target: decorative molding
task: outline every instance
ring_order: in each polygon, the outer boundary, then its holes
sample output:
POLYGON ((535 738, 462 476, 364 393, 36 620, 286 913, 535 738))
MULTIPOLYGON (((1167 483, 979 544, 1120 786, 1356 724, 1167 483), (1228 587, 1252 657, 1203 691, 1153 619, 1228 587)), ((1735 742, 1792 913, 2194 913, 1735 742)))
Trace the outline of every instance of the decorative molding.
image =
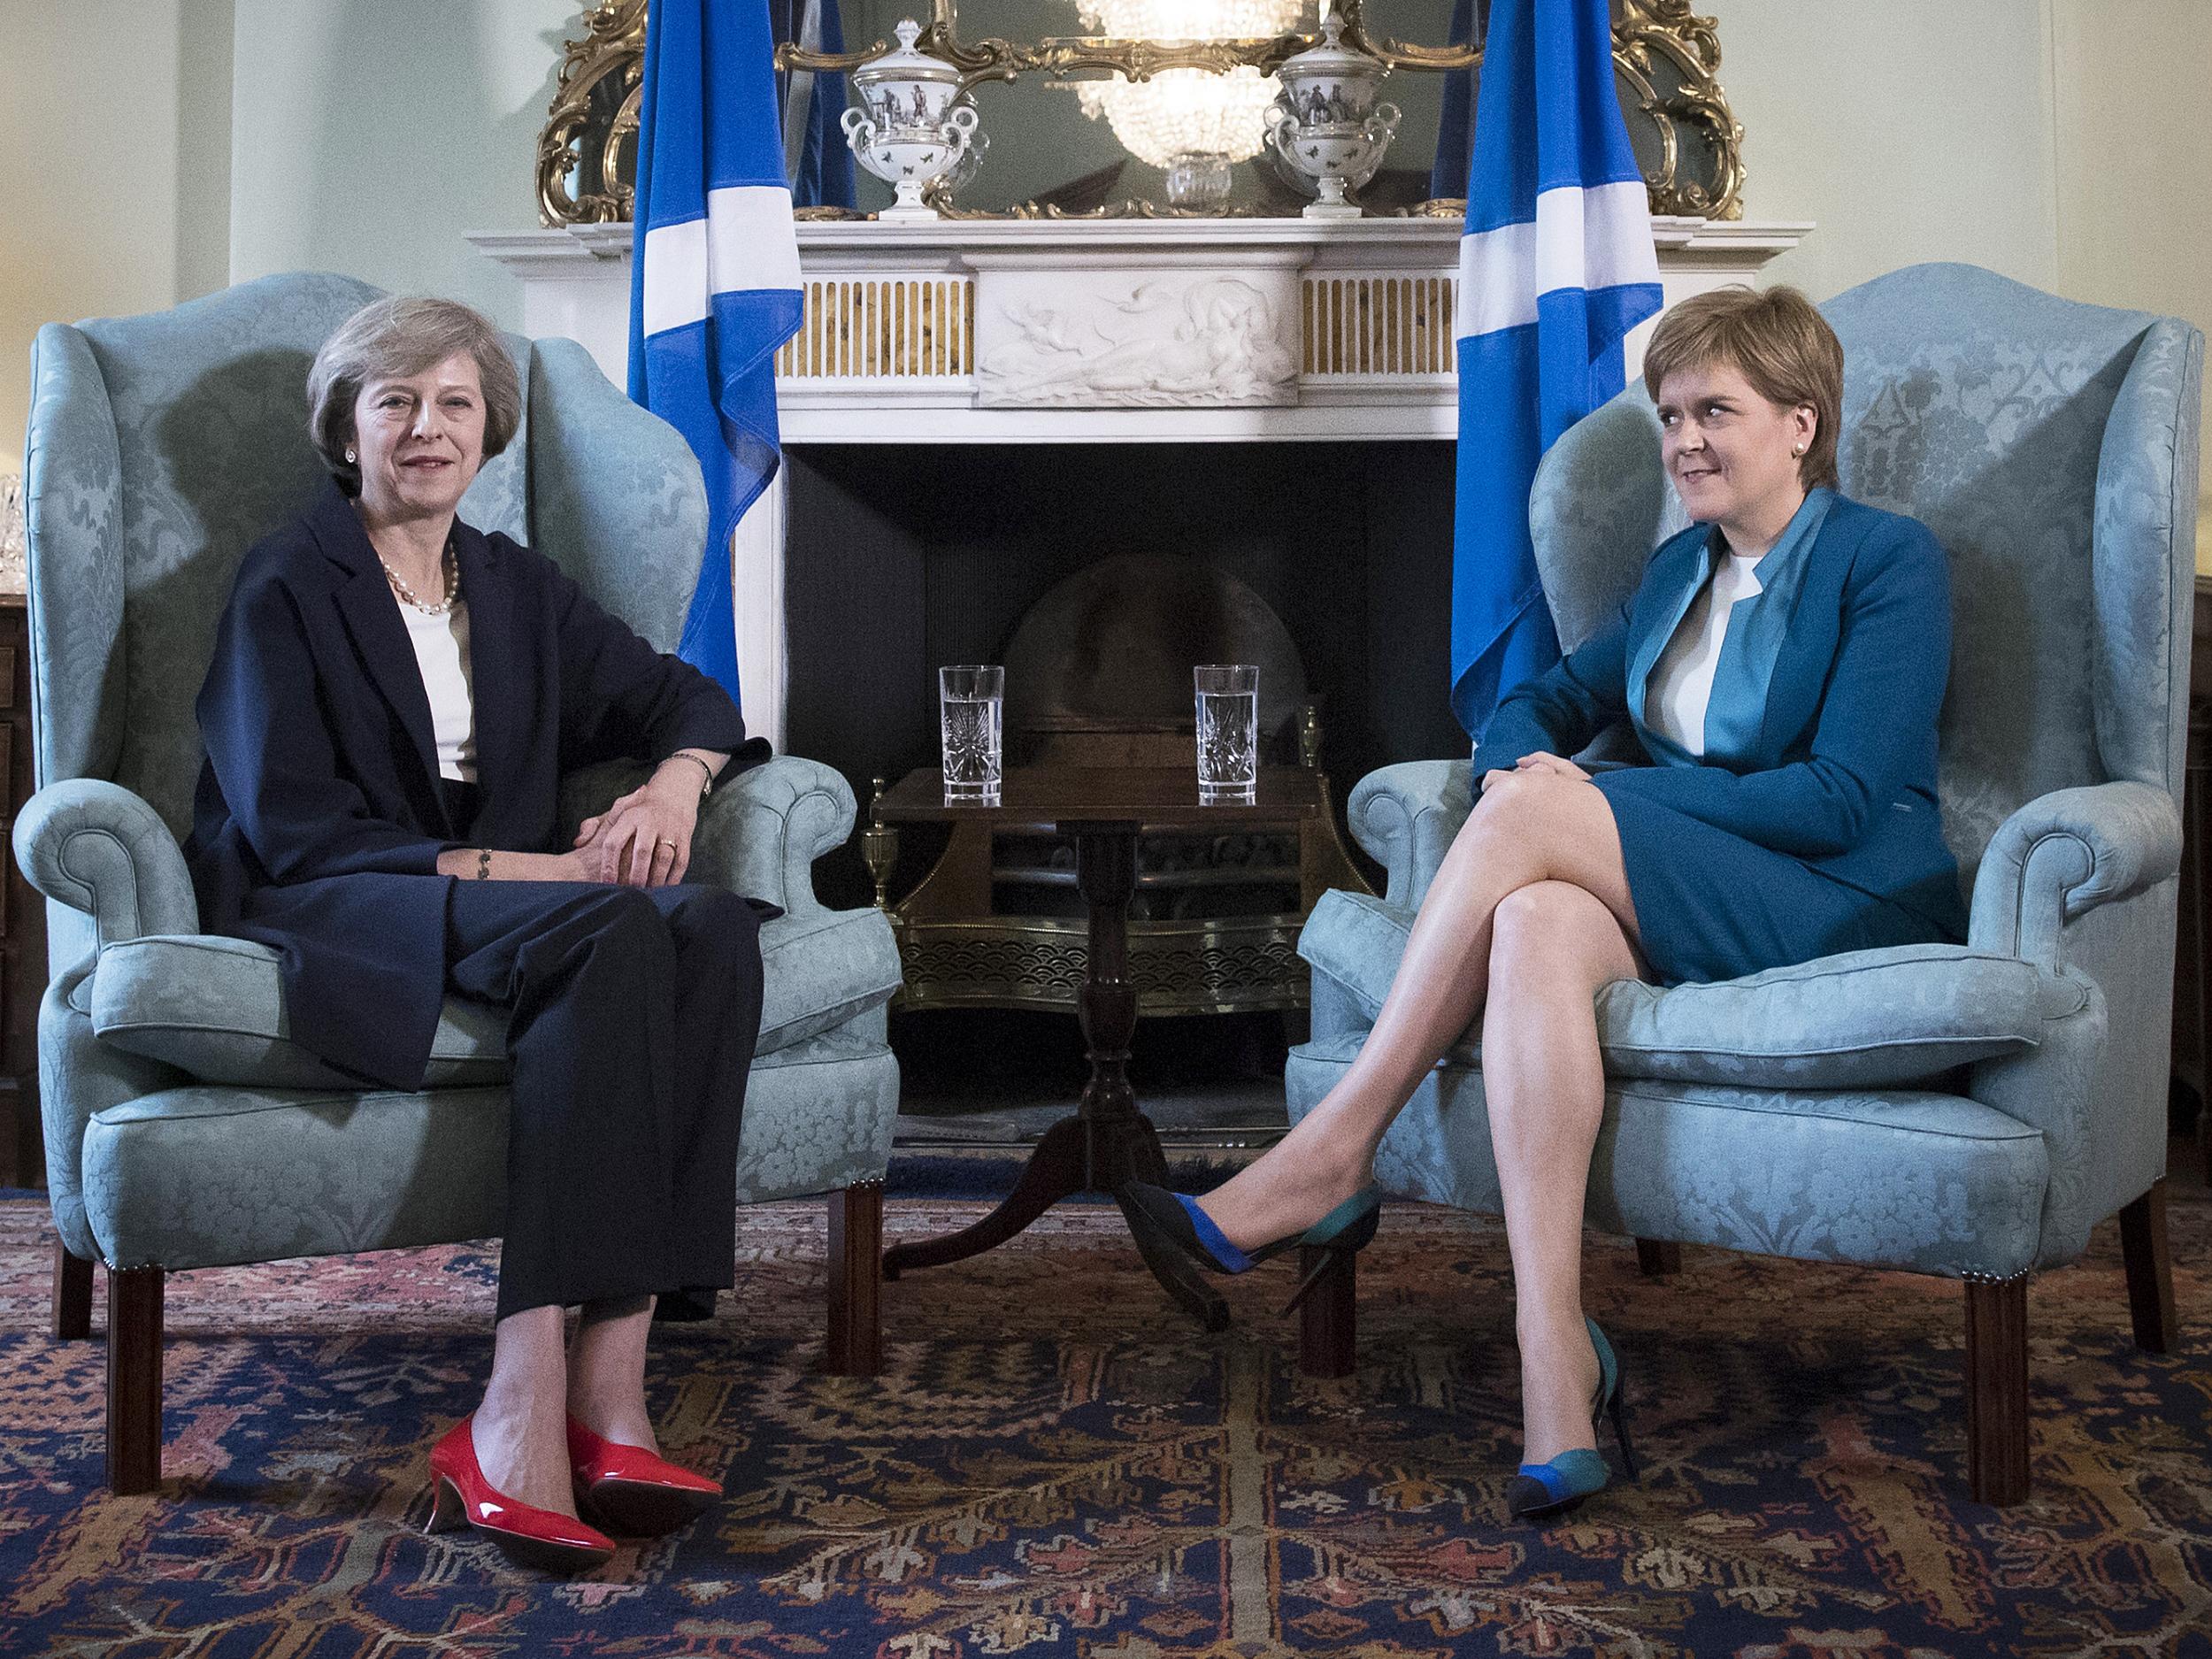
POLYGON ((1295 272, 1259 266, 1230 273, 1185 266, 1134 273, 1010 269, 992 284, 990 303, 978 320, 976 401, 982 407, 1217 407, 1286 405, 1296 403, 1295 272))
MULTIPOLYGON (((803 222, 797 227, 804 299, 800 329, 775 357, 782 436, 787 442, 1138 442, 1452 438, 1456 429, 1455 313, 1460 224, 1440 217, 1324 221, 1274 218, 1033 221, 803 222), (1223 342, 1178 340, 1209 296, 1251 290, 1265 302, 1232 310, 1239 326, 1223 342)), ((626 373, 630 226, 599 224, 471 239, 524 280, 524 331, 580 339, 618 384, 626 373)), ((1809 226, 1671 217, 1652 222, 1668 300, 1745 280, 1801 240, 1809 226)), ((1632 375, 1641 334, 1629 343, 1632 375)))
MULTIPOLYGON (((1088 924, 1080 920, 1022 917, 949 922, 897 921, 904 979, 894 1008, 996 1007, 1073 1010, 1084 979, 1088 924)), ((1130 921, 1127 972, 1142 1017, 1303 1009, 1309 1003, 1309 971, 1295 952, 1303 917, 1290 915, 1164 923, 1130 921)))
POLYGON ((805 282, 802 326, 777 354, 774 371, 780 379, 816 380, 855 378, 964 379, 972 374, 976 360, 972 278, 942 277, 887 280, 861 276, 838 276, 805 282))

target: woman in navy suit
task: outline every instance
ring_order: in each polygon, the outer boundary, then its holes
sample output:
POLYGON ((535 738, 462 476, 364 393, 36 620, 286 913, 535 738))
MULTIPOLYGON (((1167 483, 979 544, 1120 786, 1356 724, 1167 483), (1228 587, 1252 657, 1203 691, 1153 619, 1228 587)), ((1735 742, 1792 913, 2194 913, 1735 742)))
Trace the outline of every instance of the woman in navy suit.
POLYGON ((442 1001, 452 995, 508 1009, 512 1075, 503 1240, 492 1371, 482 1402, 433 1449, 434 1528, 471 1523, 521 1559, 565 1571, 606 1560, 612 1532, 671 1531, 719 1495, 717 1484, 659 1459, 642 1390, 645 1343, 656 1294, 706 1296, 733 1282, 737 1133, 762 1003, 758 925, 774 908, 684 880, 700 800, 718 776, 767 757, 719 686, 639 639, 541 556, 456 518, 463 492, 517 432, 522 397, 513 365, 485 319, 449 301, 390 298, 365 307, 325 344, 310 373, 311 429, 334 480, 304 518, 258 542, 243 560, 196 708, 206 749, 187 855, 210 926, 278 948, 291 1034, 342 1074, 394 1089, 422 1087, 442 1001), (649 780, 559 844, 557 787, 575 766, 622 757, 657 764, 649 780), (581 1309, 574 1341, 564 1344, 564 1309, 581 1309))
POLYGON ((1579 1303, 1583 1198, 1604 1096, 1594 996, 1608 982, 1636 976, 1663 983, 1724 979, 1843 950, 1964 938, 1956 869, 1941 839, 1936 794, 1937 721, 1948 672, 1950 618, 1946 557, 1924 526, 1841 497, 1835 463, 1843 368, 1840 342, 1801 293, 1725 289, 1685 301, 1663 316, 1643 361, 1662 423, 1663 465, 1694 526, 1661 545, 1618 617, 1565 659, 1504 698, 1474 752, 1480 796, 1431 886, 1374 1031, 1338 1086, 1271 1151, 1200 1202, 1149 1191, 1141 1201, 1202 1263, 1231 1271, 1292 1242, 1356 1249, 1374 1231, 1373 1156, 1386 1127, 1439 1057, 1479 1018, 1485 1093, 1515 1279, 1526 1459, 1508 1495, 1517 1516, 1570 1508, 1607 1484, 1594 1419, 1609 1410, 1620 1432, 1618 1360, 1579 1303), (1625 715, 1654 764, 1590 774, 1568 758, 1625 715))

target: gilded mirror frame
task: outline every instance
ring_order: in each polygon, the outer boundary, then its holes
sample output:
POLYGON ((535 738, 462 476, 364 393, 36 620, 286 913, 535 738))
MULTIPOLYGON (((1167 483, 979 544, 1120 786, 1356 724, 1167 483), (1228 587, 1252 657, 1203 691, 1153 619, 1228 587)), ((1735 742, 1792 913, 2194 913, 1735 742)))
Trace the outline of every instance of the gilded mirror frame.
MULTIPOLYGON (((1720 51, 1715 19, 1694 14, 1690 0, 1617 0, 1612 45, 1617 73, 1637 97, 1635 111, 1657 133, 1660 168, 1646 180, 1653 213, 1736 220, 1742 215, 1742 133, 1717 80, 1720 51), (1686 133, 1711 157, 1711 177, 1694 177, 1686 157, 1686 133)), ((647 0, 603 0, 586 10, 583 37, 568 42, 552 107, 538 143, 537 185, 541 220, 549 226, 628 221, 634 211, 634 186, 624 172, 624 152, 638 128, 647 0)), ((1099 37, 1048 37, 1029 44, 991 36, 971 42, 958 37, 956 0, 930 0, 931 21, 919 38, 919 48, 961 68, 967 86, 1033 74, 1056 79, 1087 72, 1115 72, 1136 81, 1179 66, 1225 71, 1246 64, 1269 73, 1317 37, 1293 33, 1269 39, 1164 43, 1099 37)), ((1337 0, 1344 40, 1398 71, 1439 73, 1479 66, 1480 45, 1427 45, 1369 35, 1362 0, 1337 0)), ((780 47, 779 68, 848 72, 890 48, 880 40, 857 50, 832 54, 780 47)), ((1033 201, 1003 211, 956 210, 938 203, 949 218, 992 219, 1076 217, 1033 201)), ((1083 217, 1168 217, 1179 211, 1146 202, 1127 202, 1083 217)), ((1457 217, 1464 201, 1442 197, 1406 211, 1420 216, 1457 217)), ((801 218, 863 218, 843 209, 800 209, 801 218)))

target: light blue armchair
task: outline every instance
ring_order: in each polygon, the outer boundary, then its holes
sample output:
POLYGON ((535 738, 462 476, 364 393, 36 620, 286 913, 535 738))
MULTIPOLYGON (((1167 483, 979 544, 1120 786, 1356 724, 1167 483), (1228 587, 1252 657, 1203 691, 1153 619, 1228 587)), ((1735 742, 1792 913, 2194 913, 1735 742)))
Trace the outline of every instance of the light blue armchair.
MULTIPOLYGON (((507 1102, 503 1022, 465 1002, 448 1004, 426 1093, 357 1092, 289 1041, 273 952, 242 941, 204 936, 180 848, 202 753, 192 709, 238 563, 250 543, 307 505, 323 477, 304 427, 304 374, 321 341, 377 291, 341 277, 296 274, 257 281, 156 315, 40 331, 27 460, 38 792, 17 819, 15 854, 49 903, 50 982, 40 1016, 40 1064, 47 1170, 58 1245, 56 1333, 88 1335, 94 1260, 109 1270, 108 1475, 117 1492, 145 1491, 159 1479, 161 1294, 165 1272, 207 1266, 459 1240, 496 1234, 503 1212, 507 1102)), ((850 1374, 875 1369, 881 1188, 899 1094, 883 1008, 899 983, 898 953, 879 911, 828 911, 813 895, 811 864, 850 834, 856 803, 841 775, 813 762, 783 757, 716 788, 701 819, 692 872, 784 907, 762 934, 767 997, 740 1143, 740 1200, 832 1194, 828 1364, 850 1374)), ((705 533, 706 503, 696 463, 672 427, 628 402, 572 342, 509 339, 526 400, 516 442, 477 479, 462 514, 550 555, 602 604, 665 649, 678 636, 705 533)), ((564 810, 572 825, 635 781, 634 769, 602 767, 565 781, 564 810)))
MULTIPOLYGON (((1940 738, 1943 823, 1972 902, 1969 944, 1854 954, 1711 987, 1609 986, 1599 1000, 1609 1096, 1587 1193, 1592 1224, 1637 1236, 1652 1267, 1679 1242, 1931 1273, 1966 1281, 1969 1481, 1978 1500, 2010 1504, 2028 1491, 2025 1288, 2030 1273, 2073 1260, 2100 1221, 2121 1214, 2136 1340, 2163 1352, 2174 1334, 2163 1208, 2166 1082, 2193 586, 2202 334, 2176 320, 2069 303, 1969 266, 1926 265, 1865 283, 1824 308, 1847 349, 1840 468, 1846 494, 1927 522, 1952 557, 1955 646, 1940 738)), ((1287 1090, 1294 1119, 1320 1100, 1357 1050, 1391 982, 1409 919, 1471 806, 1469 762, 1393 765, 1363 780, 1348 806, 1356 835, 1389 872, 1383 899, 1332 893, 1310 920, 1300 948, 1313 969, 1312 1040, 1291 1056, 1287 1090)), ((1539 562, 1563 642, 1579 643, 1633 587, 1646 555, 1671 525, 1650 403, 1636 386, 1571 430, 1545 459, 1531 498, 1539 562)), ((1457 1048, 1426 1079, 1383 1144, 1378 1173, 1392 1193, 1486 1212, 1499 1208, 1477 1051, 1457 1048)), ((1346 1321, 1342 1302, 1314 1317, 1346 1321)))

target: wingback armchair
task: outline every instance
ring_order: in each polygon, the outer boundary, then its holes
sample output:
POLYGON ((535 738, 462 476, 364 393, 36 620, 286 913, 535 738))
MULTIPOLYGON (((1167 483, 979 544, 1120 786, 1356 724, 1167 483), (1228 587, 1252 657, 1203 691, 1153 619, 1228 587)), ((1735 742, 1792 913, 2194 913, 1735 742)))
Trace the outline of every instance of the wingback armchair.
MULTIPOLYGON (((50 977, 38 1033, 46 1164, 57 1232, 56 1333, 88 1335, 94 1261, 108 1269, 108 1477, 117 1492, 147 1490, 159 1476, 161 1309, 165 1273, 199 1267, 469 1240, 500 1230, 507 1102, 504 1019, 476 1004, 448 1002, 424 1093, 361 1092, 290 1041, 273 951, 203 933, 180 845, 203 752, 192 710, 237 565, 250 544, 309 503, 322 478, 304 424, 304 375, 315 349, 376 290, 339 276, 301 274, 260 280, 157 315, 44 327, 36 339, 27 457, 30 609, 39 790, 17 819, 14 851, 49 904, 50 977)), ((780 757, 716 788, 702 812, 691 874, 777 903, 787 914, 763 929, 766 1007, 744 1113, 738 1174, 741 1202, 830 1194, 829 1366, 856 1374, 876 1367, 880 1195, 899 1091, 883 1008, 900 981, 897 952, 879 912, 827 910, 812 891, 811 863, 850 834, 856 803, 841 776, 816 762, 780 757)), ((572 342, 508 338, 526 400, 518 437, 476 480, 461 512, 479 528, 503 530, 551 557, 602 605, 665 649, 678 637, 708 519, 698 466, 674 430, 626 399, 572 342)), ((572 826, 635 782, 643 770, 601 767, 564 781, 564 811, 572 826)))
MULTIPOLYGON (((2028 1491, 2025 1288, 2030 1273, 2071 1261, 2101 1220, 2121 1214, 2136 1340, 2163 1352, 2174 1329, 2162 1209, 2166 1082, 2194 550, 2202 334, 2177 320, 2070 303, 1966 265, 1909 267, 1850 290, 1824 309, 1847 349, 1840 460, 1845 493, 1928 523, 1950 556, 1955 644, 1939 736, 1943 826, 1971 904, 1969 943, 1853 953, 1715 986, 1610 985, 1598 1000, 1608 1096, 1586 1197, 1592 1224, 1637 1237, 1654 1270, 1682 1242, 1947 1276, 1965 1281, 1969 1475, 1977 1499, 2009 1504, 2028 1491)), ((1300 949, 1314 968, 1311 1037, 1287 1066, 1293 1118, 1319 1102, 1357 1050, 1387 992, 1411 918, 1471 805, 1471 763, 1393 765, 1362 780, 1348 804, 1355 834, 1388 872, 1382 899, 1333 893, 1310 920, 1300 949)), ((1635 386, 1570 431, 1546 457, 1531 496, 1537 557, 1563 643, 1577 645, 1633 589, 1647 552, 1671 529, 1655 413, 1635 386)), ((1427 1078, 1382 1145, 1378 1175, 1392 1193, 1494 1214, 1499 1204, 1477 1048, 1462 1046, 1427 1078)), ((1348 1330, 1348 1287, 1312 1317, 1348 1330)), ((1349 1363, 1310 1326, 1309 1355, 1349 1363)))

